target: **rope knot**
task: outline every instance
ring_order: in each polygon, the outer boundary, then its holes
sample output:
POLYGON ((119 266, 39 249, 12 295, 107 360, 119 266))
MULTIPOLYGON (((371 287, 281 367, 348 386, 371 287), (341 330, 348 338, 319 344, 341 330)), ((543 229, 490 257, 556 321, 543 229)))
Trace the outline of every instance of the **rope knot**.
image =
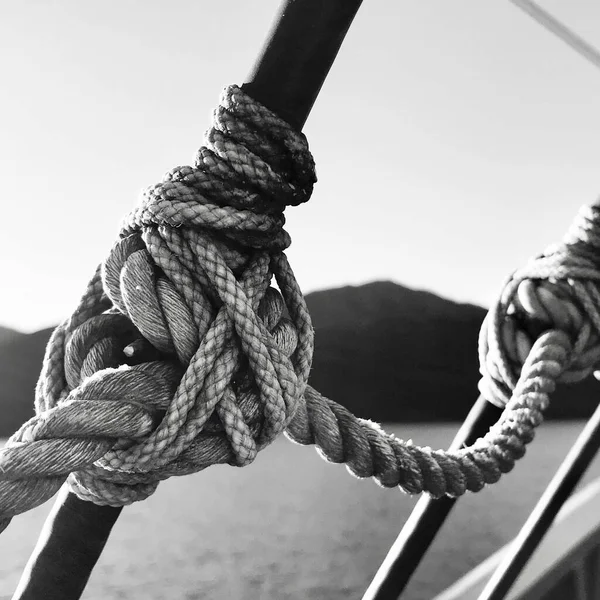
POLYGON ((146 189, 139 206, 125 219, 117 242, 97 270, 73 315, 53 332, 36 392, 36 415, 11 438, 3 459, 32 464, 20 494, 33 501, 53 492, 68 473, 71 489, 85 500, 118 506, 148 497, 166 477, 196 472, 218 462, 244 466, 286 429, 302 403, 312 359, 313 332, 307 307, 283 250, 291 241, 283 228, 285 207, 307 201, 315 181, 314 164, 305 137, 234 86, 225 90, 193 167, 180 167, 167 174, 161 183, 146 189), (39 460, 30 460, 39 445, 39 460), (270 285, 274 276, 278 289, 270 285))
POLYGON ((598 367, 600 359, 600 209, 596 204, 581 208, 562 243, 549 248, 523 268, 513 273, 505 285, 499 301, 486 317, 480 334, 481 390, 489 400, 502 407, 508 400, 532 353, 537 353, 544 344, 562 347, 559 372, 554 377, 556 382, 575 382, 583 380, 598 367))

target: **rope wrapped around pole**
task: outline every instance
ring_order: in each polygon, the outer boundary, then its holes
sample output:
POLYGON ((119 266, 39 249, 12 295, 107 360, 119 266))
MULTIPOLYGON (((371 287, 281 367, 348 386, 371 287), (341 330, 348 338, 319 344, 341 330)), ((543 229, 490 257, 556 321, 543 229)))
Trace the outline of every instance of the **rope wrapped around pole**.
POLYGON ((600 359, 600 297, 597 253, 599 208, 585 207, 565 240, 513 274, 484 323, 481 335, 481 393, 490 401, 506 408, 497 424, 471 447, 448 451, 421 447, 385 433, 376 423, 355 416, 307 385, 313 350, 313 332, 305 302, 283 251, 291 241, 284 229, 284 207, 308 201, 317 177, 305 137, 235 86, 227 87, 193 167, 179 167, 146 191, 139 206, 125 219, 118 240, 103 263, 98 267, 75 313, 55 330, 49 343, 36 393, 36 416, 23 425, 0 452, 0 512, 3 529, 13 516, 37 506, 55 494, 67 477, 72 492, 99 505, 122 506, 149 497, 162 479, 199 471, 213 464, 247 465, 281 433, 301 445, 315 444, 325 460, 345 464, 356 477, 372 477, 383 487, 399 487, 407 493, 458 496, 495 482, 524 455, 558 381, 578 381, 593 371, 600 359), (137 363, 139 353, 154 353, 154 360, 137 363), (275 276, 279 290, 269 286, 275 276))

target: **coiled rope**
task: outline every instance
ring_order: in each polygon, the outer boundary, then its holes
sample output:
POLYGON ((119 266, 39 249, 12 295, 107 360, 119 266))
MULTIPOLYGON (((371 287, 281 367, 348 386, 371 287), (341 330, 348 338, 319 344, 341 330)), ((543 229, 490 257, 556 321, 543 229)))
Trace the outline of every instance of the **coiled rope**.
POLYGON ((176 168, 144 193, 141 203, 125 220, 116 244, 96 271, 74 314, 55 330, 49 342, 36 391, 36 415, 23 425, 0 452, 0 531, 12 517, 48 500, 65 481, 81 499, 118 507, 149 497, 162 479, 199 471, 213 464, 247 465, 282 432, 296 444, 314 444, 323 458, 334 463, 345 463, 351 474, 411 493, 457 496, 495 482, 521 458, 543 416, 557 382, 586 378, 600 360, 599 208, 585 207, 565 240, 513 274, 484 323, 481 334, 481 390, 487 399, 505 408, 500 421, 472 446, 451 452, 416 446, 386 433, 375 423, 355 416, 307 385, 313 350, 313 333, 306 305, 283 250, 291 243, 284 226, 284 207, 308 201, 316 178, 306 138, 233 85, 225 89, 194 166, 176 168), (279 289, 269 286, 274 276, 279 289))

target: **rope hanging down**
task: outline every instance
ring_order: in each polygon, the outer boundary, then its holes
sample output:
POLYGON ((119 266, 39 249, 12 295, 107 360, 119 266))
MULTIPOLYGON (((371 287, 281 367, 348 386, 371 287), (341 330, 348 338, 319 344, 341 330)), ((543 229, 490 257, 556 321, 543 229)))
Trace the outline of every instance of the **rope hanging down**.
POLYGON ((375 422, 357 418, 307 385, 313 350, 313 333, 306 305, 283 251, 291 242, 284 228, 283 208, 309 200, 316 177, 306 138, 233 85, 225 90, 193 167, 178 167, 145 192, 139 207, 128 216, 108 257, 97 270, 73 315, 53 331, 36 391, 36 415, 23 425, 0 452, 0 531, 12 517, 48 500, 65 481, 80 498, 104 505, 121 506, 149 497, 162 479, 199 471, 218 462, 244 467, 281 433, 301 445, 315 444, 326 461, 345 464, 356 477, 373 477, 380 485, 438 497, 480 490, 511 470, 533 438, 557 382, 583 379, 600 360, 600 301, 598 261, 600 209, 586 207, 563 244, 552 249, 512 276, 499 301, 486 318, 481 335, 482 393, 491 401, 506 407, 499 422, 472 447, 450 452, 420 447, 385 433, 375 422), (280 291, 269 286, 274 275, 280 291))

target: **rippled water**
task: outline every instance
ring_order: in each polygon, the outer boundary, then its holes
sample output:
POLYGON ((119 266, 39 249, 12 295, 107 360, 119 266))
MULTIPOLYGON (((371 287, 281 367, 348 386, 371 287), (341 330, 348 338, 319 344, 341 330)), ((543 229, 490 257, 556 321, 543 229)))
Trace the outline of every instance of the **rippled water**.
MULTIPOLYGON (((215 598, 230 600, 280 600, 295 599, 337 600, 360 597, 417 500, 394 490, 383 490, 370 481, 355 480, 344 468, 323 462, 312 449, 299 447, 282 438, 263 452, 252 466, 241 469, 224 466, 213 467, 199 474, 164 482, 151 499, 124 509, 82 598, 89 600, 132 599, 178 599, 215 598)), ((496 486, 461 500, 403 598, 407 600, 428 600, 513 537, 581 428, 582 423, 551 423, 543 425, 522 462, 496 486)), ((10 597, 50 507, 50 503, 16 518, 0 537, 0 597, 10 597)), ((400 437, 435 447, 447 447, 457 426, 423 424, 388 428, 400 437)), ((597 460, 588 478, 600 475, 600 464, 597 460)))

